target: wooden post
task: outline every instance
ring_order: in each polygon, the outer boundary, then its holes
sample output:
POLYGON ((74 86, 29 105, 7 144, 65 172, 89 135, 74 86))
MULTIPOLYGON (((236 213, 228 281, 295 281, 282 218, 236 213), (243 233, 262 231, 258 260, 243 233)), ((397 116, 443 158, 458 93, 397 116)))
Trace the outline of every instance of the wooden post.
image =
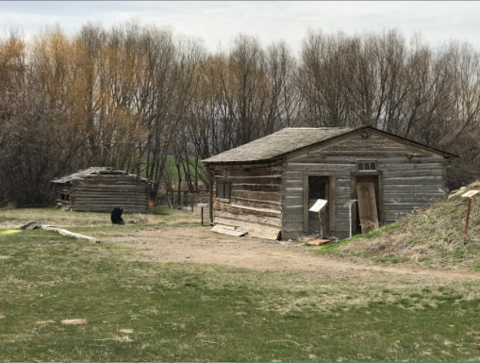
POLYGON ((353 203, 349 205, 349 237, 351 240, 352 236, 352 207, 353 203))
POLYGON ((349 211, 349 238, 352 238, 352 207, 357 200, 356 199, 352 199, 348 201, 344 204, 344 207, 348 207, 349 211))
POLYGON ((322 239, 323 239, 323 230, 322 226, 321 211, 318 212, 319 218, 319 238, 322 239))
POLYGON ((204 217, 203 212, 204 208, 202 205, 201 210, 201 226, 203 226, 204 221, 204 217))
POLYGON ((209 170, 209 203, 208 201, 209 207, 209 217, 210 225, 213 225, 214 223, 213 204, 213 197, 214 177, 214 172, 213 170, 209 170))
POLYGON ((468 227, 469 218, 471 206, 471 198, 472 197, 468 198, 467 215, 466 213, 465 227, 463 239, 463 245, 466 245, 466 239, 468 227))

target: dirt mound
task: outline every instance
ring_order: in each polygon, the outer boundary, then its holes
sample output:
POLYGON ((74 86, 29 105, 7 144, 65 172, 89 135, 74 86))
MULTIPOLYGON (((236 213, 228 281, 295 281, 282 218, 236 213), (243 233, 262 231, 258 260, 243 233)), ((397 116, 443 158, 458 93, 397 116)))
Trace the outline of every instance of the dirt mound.
POLYGON ((383 263, 417 262, 425 265, 446 268, 480 269, 480 194, 472 198, 467 240, 467 244, 463 246, 463 237, 467 205, 467 199, 460 196, 471 189, 480 189, 480 180, 460 190, 451 194, 447 200, 437 203, 395 223, 364 235, 356 236, 350 240, 346 240, 333 247, 329 246, 319 250, 322 252, 343 255, 371 258, 383 263))

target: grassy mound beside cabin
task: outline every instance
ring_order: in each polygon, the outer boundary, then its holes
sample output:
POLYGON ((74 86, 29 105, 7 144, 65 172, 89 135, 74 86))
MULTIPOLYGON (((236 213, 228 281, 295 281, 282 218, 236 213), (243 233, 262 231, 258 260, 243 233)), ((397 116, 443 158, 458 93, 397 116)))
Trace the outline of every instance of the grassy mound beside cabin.
POLYGON ((480 195, 472 198, 469 226, 466 245, 463 245, 463 237, 467 205, 467 199, 460 196, 471 189, 480 189, 480 180, 451 196, 447 200, 434 204, 427 208, 421 209, 417 213, 377 230, 332 244, 324 246, 319 249, 320 253, 337 255, 345 257, 359 257, 371 259, 380 263, 392 263, 411 262, 429 266, 453 269, 480 269, 480 195))

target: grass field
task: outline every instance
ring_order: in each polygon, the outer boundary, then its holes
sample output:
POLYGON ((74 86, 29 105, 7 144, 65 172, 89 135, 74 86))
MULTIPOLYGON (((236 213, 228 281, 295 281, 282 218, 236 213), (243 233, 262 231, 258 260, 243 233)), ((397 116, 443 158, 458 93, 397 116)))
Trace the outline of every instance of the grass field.
MULTIPOLYGON (((0 235, 0 359, 4 361, 314 361, 480 361, 480 334, 478 323, 480 311, 480 283, 474 281, 452 284, 414 283, 407 280, 397 284, 366 283, 360 284, 345 279, 325 278, 312 272, 292 271, 258 271, 220 266, 196 264, 140 262, 141 250, 134 250, 121 243, 94 244, 61 236, 53 232, 34 230, 0 235)), ((43 216, 63 226, 70 225, 80 231, 118 229, 121 235, 121 228, 145 228, 156 225, 181 226, 196 222, 180 213, 163 210, 148 216, 125 216, 137 220, 135 226, 111 227, 104 216, 85 213, 63 213, 47 209, 43 216)), ((30 211, 0 211, 0 226, 6 230, 28 215, 30 211)))

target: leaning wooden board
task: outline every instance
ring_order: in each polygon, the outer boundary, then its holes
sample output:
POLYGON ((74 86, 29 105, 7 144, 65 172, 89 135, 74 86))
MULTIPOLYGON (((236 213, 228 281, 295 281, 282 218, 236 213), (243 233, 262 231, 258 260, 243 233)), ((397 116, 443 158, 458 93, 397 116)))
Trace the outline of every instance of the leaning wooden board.
POLYGON ((370 230, 379 228, 378 221, 378 217, 376 203, 374 184, 372 183, 358 183, 356 187, 357 191, 358 206, 359 212, 361 229, 363 234, 368 233, 370 230))

